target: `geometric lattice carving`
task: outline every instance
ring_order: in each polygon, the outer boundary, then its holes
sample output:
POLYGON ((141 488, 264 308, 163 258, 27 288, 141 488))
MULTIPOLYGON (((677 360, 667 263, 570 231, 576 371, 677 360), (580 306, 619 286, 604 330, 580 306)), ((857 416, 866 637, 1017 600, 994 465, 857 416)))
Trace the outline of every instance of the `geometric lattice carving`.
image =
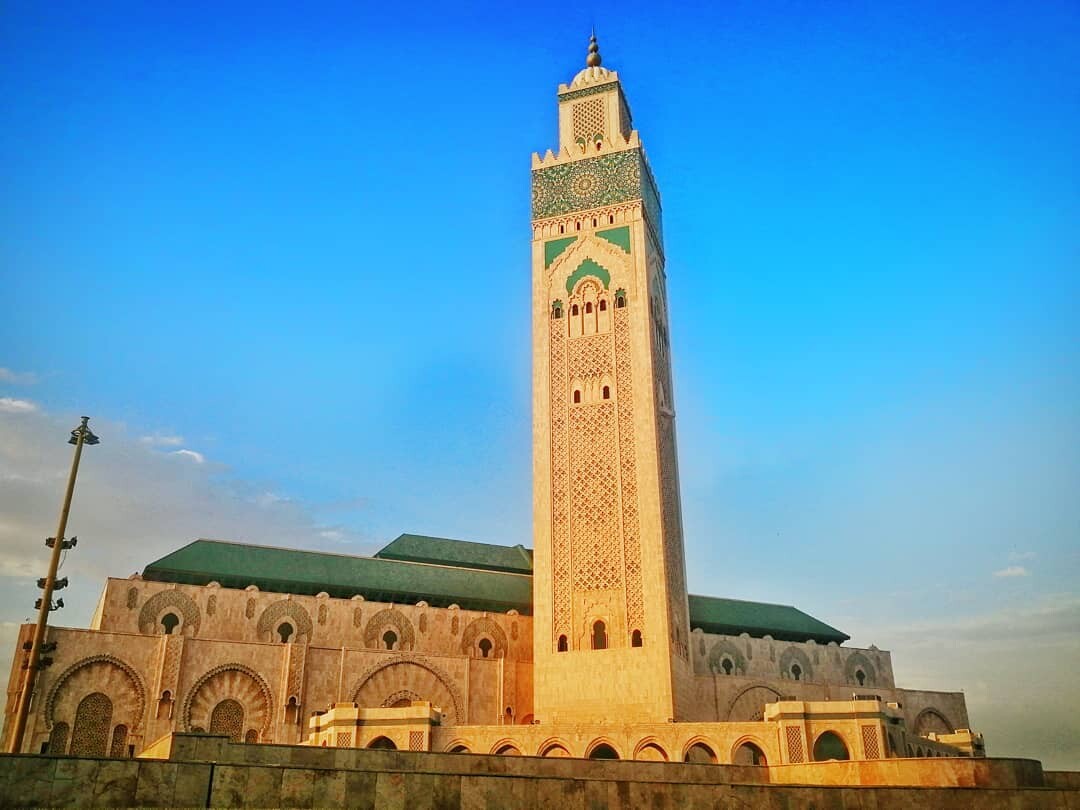
POLYGON ((424 733, 421 731, 409 731, 409 751, 424 751, 424 733))
MULTIPOLYGON (((581 590, 620 588, 623 565, 620 537, 619 481, 616 419, 614 401, 608 400, 594 404, 571 407, 569 411, 570 525, 574 588, 581 590)), ((586 379, 610 376, 613 370, 613 338, 609 335, 599 334, 572 339, 568 345, 567 366, 570 379, 586 379)))
POLYGON ((361 627, 362 623, 362 608, 356 607, 353 612, 353 626, 357 628, 361 627))
POLYGON ((54 725, 50 734, 47 753, 60 756, 67 754, 67 744, 69 733, 69 725, 65 722, 59 722, 54 725))
POLYGON ((141 726, 146 702, 146 691, 139 676, 131 666, 111 655, 95 655, 78 661, 66 669, 53 684, 45 700, 45 722, 50 726, 56 722, 72 723, 80 701, 89 693, 100 692, 106 695, 113 703, 115 719, 137 732, 141 726))
POLYGON ((412 624, 406 616, 398 609, 391 607, 380 611, 370 618, 364 630, 364 646, 371 648, 377 648, 383 646, 383 638, 387 630, 393 630, 398 639, 394 649, 407 650, 412 650, 415 644, 415 634, 412 624))
POLYGON ((216 611, 216 595, 210 595, 207 600, 206 612, 208 616, 214 615, 216 611))
POLYGON ((500 658, 506 654, 507 642, 505 633, 495 621, 488 617, 481 617, 468 624, 463 633, 460 649, 463 654, 471 654, 479 638, 486 637, 491 640, 493 647, 487 657, 500 658))
POLYGON ((132 587, 128 589, 126 602, 126 606, 129 610, 137 607, 138 599, 138 588, 132 587))
POLYGON ((572 122, 573 138, 575 142, 583 142, 591 145, 597 136, 603 137, 605 131, 604 110, 604 99, 600 97, 595 97, 576 102, 572 106, 572 122))
POLYGON ((112 739, 109 756, 115 758, 122 758, 128 756, 126 741, 127 743, 127 726, 123 724, 119 724, 113 729, 112 739))
POLYGON ((353 745, 351 732, 338 732, 336 736, 336 746, 340 748, 349 748, 353 745))
POLYGON ((233 742, 240 742, 244 727, 244 710, 242 705, 234 699, 226 698, 218 703, 212 710, 210 720, 209 733, 227 735, 233 742))
POLYGON ((246 602, 245 611, 245 618, 250 619, 254 617, 256 608, 256 603, 254 598, 248 598, 246 602))
POLYGON ((861 726, 861 732, 865 759, 876 759, 880 758, 880 753, 876 728, 873 726, 861 726))
POLYGON ((186 696, 181 715, 181 729, 186 730, 211 728, 213 720, 212 714, 223 701, 230 699, 239 704, 242 709, 241 724, 246 719, 246 727, 258 729, 262 737, 266 738, 272 718, 272 698, 270 689, 259 673, 243 664, 233 663, 215 667, 198 678, 186 696))
POLYGON ((448 716, 443 725, 457 725, 465 721, 463 700, 453 679, 432 662, 418 656, 400 655, 373 665, 363 672, 351 690, 352 700, 362 707, 381 707, 392 696, 396 701, 406 696, 430 702, 441 709, 448 716))
POLYGON ((176 590, 165 590, 155 594, 143 605, 139 617, 139 627, 140 633, 151 634, 162 632, 158 623, 159 616, 166 610, 172 608, 183 616, 183 632, 193 635, 198 632, 200 621, 200 612, 194 601, 183 592, 176 590))
POLYGON ((328 606, 325 604, 321 604, 318 609, 318 623, 321 625, 325 625, 327 621, 328 617, 328 606))
POLYGON ((267 607, 260 615, 257 626, 257 632, 262 637, 276 632, 282 620, 288 619, 293 626, 297 634, 305 636, 310 642, 313 627, 310 615, 301 605, 291 600, 280 600, 267 607))
POLYGON ((569 524, 569 486, 567 432, 567 402, 566 335, 558 323, 550 328, 549 366, 550 370, 551 476, 551 541, 552 551, 553 647, 558 636, 571 637, 571 586, 569 524))
POLYGON ((796 764, 804 762, 804 755, 801 729, 796 726, 789 726, 785 729, 786 735, 786 740, 788 751, 788 759, 790 763, 796 764))
POLYGON ((643 630, 644 614, 641 565, 641 550, 639 530, 636 455, 634 432, 634 399, 629 318, 629 310, 625 307, 615 309, 615 366, 616 370, 619 446, 620 484, 622 500, 622 527, 625 567, 627 620, 629 629, 643 630))
POLYGON ((70 752, 72 756, 97 757, 105 757, 107 748, 113 709, 112 701, 102 692, 94 692, 81 699, 76 711, 70 752))

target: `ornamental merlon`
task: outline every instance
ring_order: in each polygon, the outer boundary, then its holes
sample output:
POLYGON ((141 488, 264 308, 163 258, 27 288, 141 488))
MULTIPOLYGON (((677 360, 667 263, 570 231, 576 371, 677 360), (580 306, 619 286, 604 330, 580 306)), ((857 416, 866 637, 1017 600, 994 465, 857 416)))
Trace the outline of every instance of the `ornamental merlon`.
POLYGON ((597 156, 630 149, 641 149, 641 142, 637 130, 632 130, 626 138, 616 135, 611 142, 606 141, 600 143, 599 147, 593 146, 590 151, 589 147, 562 148, 556 153, 550 148, 542 155, 536 152, 532 153, 532 166, 533 170, 561 163, 591 159, 597 156))

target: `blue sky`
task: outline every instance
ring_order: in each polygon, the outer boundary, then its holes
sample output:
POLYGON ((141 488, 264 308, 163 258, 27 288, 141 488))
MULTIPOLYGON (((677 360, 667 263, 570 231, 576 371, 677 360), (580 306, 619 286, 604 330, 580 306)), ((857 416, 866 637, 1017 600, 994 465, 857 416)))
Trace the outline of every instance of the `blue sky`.
POLYGON ((24 537, 51 534, 66 456, 62 433, 80 412, 93 416, 106 442, 91 455, 73 520, 109 532, 68 622, 88 619, 103 574, 126 574, 196 534, 368 552, 403 531, 531 544, 528 157, 555 144, 555 88, 582 67, 589 26, 596 23, 606 66, 619 70, 663 195, 690 587, 699 592, 796 604, 854 635, 853 643, 893 649, 898 680, 910 686, 967 689, 973 724, 987 732, 990 751, 1078 761, 1080 728, 1037 697, 1043 690, 1080 696, 1061 668, 1080 665, 1080 506, 1080 227, 1080 51, 1080 11, 1074 3, 740 3, 625 6, 625 13, 454 5, 283 5, 9 4, 0 18, 0 282, 0 428, 8 438, 3 471, 12 516, 17 482, 35 480, 43 509, 0 523, 0 571, 12 578, 3 617, 16 621, 33 588, 24 537), (1017 658, 1024 660, 1030 705, 1014 698, 1017 658))

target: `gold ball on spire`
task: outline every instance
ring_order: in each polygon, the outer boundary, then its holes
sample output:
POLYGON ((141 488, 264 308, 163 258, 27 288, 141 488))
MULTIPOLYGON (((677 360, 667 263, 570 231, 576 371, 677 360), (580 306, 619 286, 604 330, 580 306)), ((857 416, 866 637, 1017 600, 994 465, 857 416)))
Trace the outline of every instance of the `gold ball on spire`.
POLYGON ((599 67, 601 64, 601 58, 596 37, 594 33, 590 38, 590 42, 586 63, 587 67, 599 67))

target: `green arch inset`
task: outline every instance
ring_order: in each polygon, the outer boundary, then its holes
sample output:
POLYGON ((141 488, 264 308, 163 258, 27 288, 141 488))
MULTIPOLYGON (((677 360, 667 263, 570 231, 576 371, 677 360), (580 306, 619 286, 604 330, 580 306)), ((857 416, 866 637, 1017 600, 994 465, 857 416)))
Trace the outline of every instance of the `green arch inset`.
POLYGON ((603 282, 604 289, 607 289, 610 281, 610 274, 607 270, 590 258, 586 258, 571 275, 567 278, 566 285, 567 292, 571 293, 577 282, 586 276, 594 276, 603 282))
POLYGON ((631 253, 630 230, 628 226, 622 226, 616 228, 604 230, 596 231, 595 235, 621 248, 625 253, 631 253))
POLYGON ((577 238, 575 235, 570 237, 562 238, 548 241, 544 243, 545 261, 545 268, 549 267, 553 261, 573 243, 577 238))

